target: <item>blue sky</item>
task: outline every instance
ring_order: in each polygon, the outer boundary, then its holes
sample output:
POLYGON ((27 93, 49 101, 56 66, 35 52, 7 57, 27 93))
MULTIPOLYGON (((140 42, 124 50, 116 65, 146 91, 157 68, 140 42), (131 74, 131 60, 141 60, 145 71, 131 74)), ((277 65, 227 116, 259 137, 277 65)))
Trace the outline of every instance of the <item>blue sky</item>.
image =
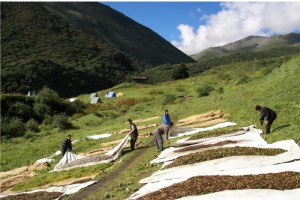
POLYGON ((251 35, 260 36, 271 36, 275 34, 286 34, 292 32, 300 32, 300 17, 299 13, 300 7, 300 2, 243 2, 103 2, 105 4, 129 17, 143 25, 148 27, 166 39, 179 49, 189 55, 197 53, 207 48, 212 47, 221 46, 244 38, 251 35))
POLYGON ((180 24, 188 24, 195 27, 199 26, 199 24, 206 24, 206 20, 200 18, 204 16, 216 13, 221 10, 220 3, 218 2, 156 2, 101 2, 122 13, 143 25, 148 27, 159 34, 167 40, 170 41, 179 39, 180 33, 176 27, 180 24))

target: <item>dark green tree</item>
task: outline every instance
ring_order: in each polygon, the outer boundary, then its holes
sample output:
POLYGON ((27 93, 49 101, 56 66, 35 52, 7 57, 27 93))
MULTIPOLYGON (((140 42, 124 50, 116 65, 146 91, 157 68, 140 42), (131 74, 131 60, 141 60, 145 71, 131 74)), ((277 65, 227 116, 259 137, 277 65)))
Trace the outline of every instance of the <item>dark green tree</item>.
POLYGON ((189 76, 188 68, 184 65, 186 64, 181 64, 175 68, 172 75, 172 78, 175 80, 188 78, 189 76))

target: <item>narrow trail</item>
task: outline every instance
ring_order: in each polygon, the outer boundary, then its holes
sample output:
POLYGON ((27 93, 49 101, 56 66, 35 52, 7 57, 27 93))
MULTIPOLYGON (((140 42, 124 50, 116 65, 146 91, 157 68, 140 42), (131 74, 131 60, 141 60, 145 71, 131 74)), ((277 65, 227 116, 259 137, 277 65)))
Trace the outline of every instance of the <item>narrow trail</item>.
POLYGON ((72 196, 68 199, 73 200, 81 200, 86 198, 96 192, 97 192, 98 189, 108 184, 121 174, 133 164, 133 162, 144 154, 148 147, 151 147, 154 142, 154 138, 149 142, 144 145, 146 146, 140 146, 142 147, 136 149, 137 153, 128 159, 128 160, 121 164, 121 165, 115 172, 109 173, 96 183, 78 192, 75 196, 72 196))

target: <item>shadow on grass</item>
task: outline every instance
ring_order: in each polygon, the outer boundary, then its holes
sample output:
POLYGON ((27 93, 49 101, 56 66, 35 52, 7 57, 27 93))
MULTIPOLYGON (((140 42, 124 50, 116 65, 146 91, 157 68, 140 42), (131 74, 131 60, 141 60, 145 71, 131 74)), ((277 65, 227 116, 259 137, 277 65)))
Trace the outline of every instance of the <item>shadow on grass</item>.
POLYGON ((273 132, 278 131, 285 128, 290 126, 290 124, 283 124, 285 125, 281 125, 277 127, 273 130, 273 132))

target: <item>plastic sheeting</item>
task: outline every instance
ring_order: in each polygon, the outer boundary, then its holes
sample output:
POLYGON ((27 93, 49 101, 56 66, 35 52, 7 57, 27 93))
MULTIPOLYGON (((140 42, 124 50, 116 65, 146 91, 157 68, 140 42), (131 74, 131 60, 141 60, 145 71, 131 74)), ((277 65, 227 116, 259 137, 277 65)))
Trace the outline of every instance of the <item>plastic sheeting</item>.
POLYGON ((300 189, 289 190, 285 190, 281 191, 282 190, 261 189, 249 189, 245 190, 230 190, 219 192, 204 195, 192 196, 184 197, 177 200, 221 200, 219 199, 226 200, 254 200, 252 199, 259 200, 264 200, 268 199, 275 200, 298 200, 300 196, 300 189))
POLYGON ((225 123, 221 123, 213 126, 202 128, 195 128, 194 130, 185 132, 184 133, 180 133, 176 136, 169 137, 172 138, 180 137, 184 136, 191 135, 201 132, 213 130, 218 128, 222 128, 230 126, 234 126, 238 124, 231 122, 223 122, 225 123))
POLYGON ((89 139, 98 140, 98 139, 110 137, 112 134, 106 133, 108 134, 101 134, 89 136, 86 137, 89 139))
MULTIPOLYGON (((209 175, 248 175, 255 174, 276 173, 288 171, 300 172, 300 147, 292 140, 288 140, 277 142, 272 144, 268 144, 260 136, 261 131, 252 127, 251 127, 247 133, 241 134, 236 134, 238 133, 217 137, 213 137, 209 139, 203 139, 199 140, 201 144, 208 144, 226 140, 235 140, 239 143, 226 145, 227 147, 240 146, 244 146, 266 148, 279 148, 284 149, 288 152, 273 156, 235 156, 222 158, 198 163, 159 170, 149 177, 141 180, 140 183, 144 183, 147 184, 129 198, 130 199, 135 199, 144 195, 186 180, 192 177, 198 176, 209 175)), ((161 153, 160 161, 169 163, 172 157, 175 153, 174 150, 180 148, 170 148, 161 153)))
POLYGON ((91 185, 97 182, 98 181, 89 181, 89 182, 77 184, 65 185, 67 186, 51 187, 46 189, 32 190, 34 191, 20 193, 5 195, 1 195, 0 193, 0 198, 8 196, 12 196, 20 194, 28 194, 38 192, 60 192, 64 194, 61 196, 68 195, 69 195, 77 192, 82 189, 91 185))
POLYGON ((67 152, 63 158, 61 160, 55 167, 53 171, 67 170, 79 167, 85 167, 103 163, 105 163, 113 161, 120 157, 121 153, 121 152, 126 145, 128 141, 129 137, 129 134, 127 134, 118 145, 111 150, 105 154, 103 154, 92 156, 89 157, 76 155, 70 152, 67 152))
POLYGON ((43 158, 38 160, 34 163, 50 163, 54 161, 54 159, 48 158, 43 158))
POLYGON ((77 155, 72 153, 72 152, 67 151, 63 157, 59 162, 54 168, 54 171, 58 171, 62 169, 63 165, 65 165, 71 162, 79 159, 84 158, 84 156, 77 155))

